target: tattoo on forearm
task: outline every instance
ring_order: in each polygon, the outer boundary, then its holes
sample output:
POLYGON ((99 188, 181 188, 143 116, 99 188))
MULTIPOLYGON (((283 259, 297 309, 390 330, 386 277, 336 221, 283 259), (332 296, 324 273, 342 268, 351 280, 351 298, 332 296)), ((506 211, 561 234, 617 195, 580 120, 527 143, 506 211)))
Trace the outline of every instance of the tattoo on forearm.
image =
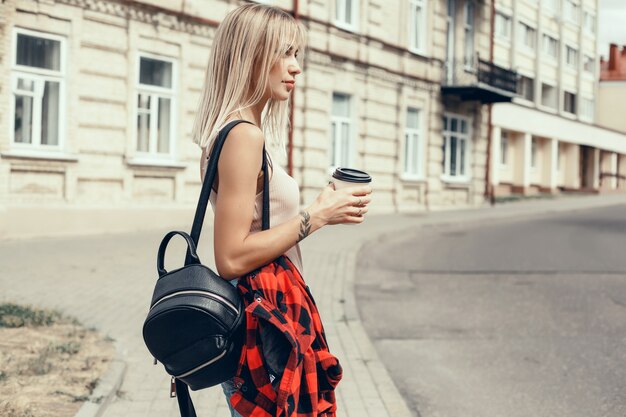
POLYGON ((299 213, 301 214, 303 218, 301 222, 300 235, 299 233, 298 242, 299 242, 308 236, 311 230, 310 217, 309 213, 303 210, 299 213))

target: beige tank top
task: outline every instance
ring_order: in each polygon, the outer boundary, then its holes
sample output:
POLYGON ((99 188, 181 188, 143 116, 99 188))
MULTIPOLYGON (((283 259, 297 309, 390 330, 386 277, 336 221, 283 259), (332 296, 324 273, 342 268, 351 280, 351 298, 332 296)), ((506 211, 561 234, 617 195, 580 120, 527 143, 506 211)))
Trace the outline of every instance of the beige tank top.
MULTIPOLYGON (((299 187, 295 179, 290 176, 280 165, 273 163, 273 170, 268 167, 268 173, 270 173, 269 187, 270 195, 270 228, 277 226, 285 222, 298 215, 299 211, 300 192, 299 187)), ((250 232, 255 233, 262 231, 262 219, 263 193, 262 191, 256 195, 253 217, 250 232)), ((298 242, 284 253, 297 268, 299 272, 303 275, 303 271, 301 251, 298 242)), ((215 210, 217 194, 212 188, 209 199, 213 209, 215 210)), ((270 162, 271 158, 267 161, 270 162)))

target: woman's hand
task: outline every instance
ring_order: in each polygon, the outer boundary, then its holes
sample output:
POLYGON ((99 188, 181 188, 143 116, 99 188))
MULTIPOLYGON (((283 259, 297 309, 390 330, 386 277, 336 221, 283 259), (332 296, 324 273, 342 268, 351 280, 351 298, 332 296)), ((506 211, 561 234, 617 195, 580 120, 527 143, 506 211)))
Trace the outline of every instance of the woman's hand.
POLYGON ((371 196, 372 190, 370 185, 360 185, 342 188, 338 190, 334 190, 334 185, 331 181, 322 191, 318 196, 313 204, 306 210, 313 219, 321 225, 348 224, 358 224, 364 222, 364 214, 368 212, 367 204, 371 203, 371 196))

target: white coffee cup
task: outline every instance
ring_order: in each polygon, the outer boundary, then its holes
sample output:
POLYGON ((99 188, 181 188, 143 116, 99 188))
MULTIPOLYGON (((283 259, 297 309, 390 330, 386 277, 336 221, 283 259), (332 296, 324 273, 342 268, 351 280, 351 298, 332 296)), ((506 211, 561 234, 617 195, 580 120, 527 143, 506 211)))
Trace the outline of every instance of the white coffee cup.
POLYGON ((371 183, 372 179, 370 175, 363 171, 358 170, 350 168, 344 168, 338 167, 332 175, 331 181, 335 184, 334 185, 335 190, 347 187, 352 187, 360 185, 365 185, 371 183))

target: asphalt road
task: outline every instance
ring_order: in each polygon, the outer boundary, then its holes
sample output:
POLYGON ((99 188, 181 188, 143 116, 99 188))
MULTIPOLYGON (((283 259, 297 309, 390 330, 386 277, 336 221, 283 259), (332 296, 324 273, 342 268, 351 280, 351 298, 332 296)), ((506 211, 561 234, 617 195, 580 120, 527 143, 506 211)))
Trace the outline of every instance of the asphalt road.
POLYGON ((497 220, 469 225, 423 227, 409 239, 365 246, 359 255, 356 285, 357 303, 366 329, 397 386, 417 417, 569 417, 626 417, 626 205, 547 215, 517 220, 497 220))

